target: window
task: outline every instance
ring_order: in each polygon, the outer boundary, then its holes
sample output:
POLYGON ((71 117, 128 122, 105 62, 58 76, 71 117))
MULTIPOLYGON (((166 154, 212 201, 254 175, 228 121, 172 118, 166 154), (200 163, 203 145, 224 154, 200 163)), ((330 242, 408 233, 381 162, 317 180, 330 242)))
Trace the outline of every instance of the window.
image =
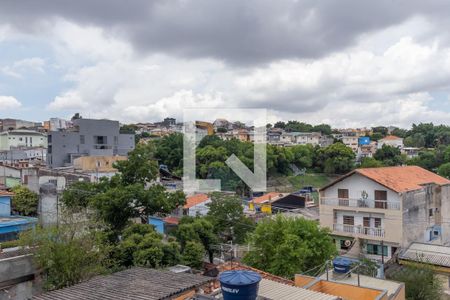
POLYGON ((370 227, 370 217, 363 217, 363 226, 366 227, 370 227))
POLYGON ((429 210, 429 217, 432 217, 433 215, 433 210, 431 207, 429 210))
POLYGON ((382 255, 386 256, 388 255, 388 251, 387 246, 383 246, 383 253, 381 252, 382 250, 380 249, 382 249, 381 245, 371 244, 367 244, 366 248, 367 250, 367 254, 378 255, 382 255))
POLYGON ((29 140, 30 140, 30 144, 32 144, 32 137, 30 137, 29 140))
POLYGON ((375 228, 381 228, 381 218, 374 218, 374 224, 375 228))
POLYGON ((85 144, 85 136, 84 135, 80 135, 80 144, 85 144))
POLYGON ((347 189, 338 189, 338 198, 343 199, 348 199, 349 197, 349 190, 347 189))
POLYGON ((346 225, 354 225, 354 216, 343 216, 343 224, 346 225))
POLYGON ((114 136, 114 145, 118 145, 118 136, 114 136))
POLYGON ((383 190, 375 190, 375 208, 379 208, 386 209, 387 207, 387 191, 383 190))
POLYGON ((107 144, 107 136, 94 136, 94 144, 107 144))

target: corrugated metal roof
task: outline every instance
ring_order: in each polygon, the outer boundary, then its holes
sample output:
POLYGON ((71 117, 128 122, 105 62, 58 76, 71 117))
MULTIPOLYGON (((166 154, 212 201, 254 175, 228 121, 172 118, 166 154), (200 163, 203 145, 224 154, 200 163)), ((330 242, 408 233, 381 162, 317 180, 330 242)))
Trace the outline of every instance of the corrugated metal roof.
POLYGON ((265 279, 262 279, 259 285, 258 295, 268 299, 279 300, 334 300, 338 299, 338 297, 297 287, 292 286, 288 285, 265 279))
POLYGON ((70 287, 45 293, 31 298, 37 300, 83 300, 106 299, 116 300, 131 299, 144 299, 151 300, 168 298, 195 287, 205 284, 213 279, 208 277, 185 273, 175 273, 167 271, 136 267, 105 276, 97 276, 88 281, 77 284, 70 287))
POLYGON ((399 255, 400 260, 401 259, 420 262, 426 262, 435 265, 447 267, 450 267, 450 247, 438 245, 418 243, 412 243, 406 250, 399 255))

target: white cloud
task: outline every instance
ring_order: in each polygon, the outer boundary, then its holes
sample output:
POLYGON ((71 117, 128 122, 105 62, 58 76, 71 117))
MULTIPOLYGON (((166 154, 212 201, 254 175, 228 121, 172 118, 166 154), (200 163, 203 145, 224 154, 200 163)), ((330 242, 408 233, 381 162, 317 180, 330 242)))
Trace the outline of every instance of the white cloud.
POLYGON ((50 103, 49 104, 47 108, 50 110, 62 110, 81 109, 85 109, 88 107, 88 103, 82 100, 82 99, 77 91, 75 91, 71 90, 66 92, 60 96, 55 97, 55 99, 50 103))
POLYGON ((0 72, 8 76, 16 78, 23 78, 28 72, 32 71, 37 72, 42 74, 45 73, 45 60, 39 57, 31 57, 33 58, 28 58, 16 61, 11 64, 11 65, 0 68, 0 72))
POLYGON ((21 107, 21 103, 15 98, 11 96, 1 96, 0 94, 0 110, 6 110, 15 109, 21 107))

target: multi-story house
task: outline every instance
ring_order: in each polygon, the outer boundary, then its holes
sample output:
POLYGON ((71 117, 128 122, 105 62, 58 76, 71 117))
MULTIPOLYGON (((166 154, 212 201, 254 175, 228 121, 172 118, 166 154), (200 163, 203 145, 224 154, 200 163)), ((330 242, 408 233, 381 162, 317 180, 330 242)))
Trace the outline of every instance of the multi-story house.
POLYGON ((30 130, 25 130, 19 129, 17 130, 6 131, 0 133, 0 150, 9 150, 18 148, 41 147, 47 147, 47 136, 44 134, 36 131, 30 130))
POLYGON ((382 148, 383 145, 387 145, 395 147, 401 149, 403 148, 403 138, 391 135, 389 135, 379 140, 378 143, 378 148, 382 148))
POLYGON ((75 158, 86 156, 100 156, 127 155, 129 151, 133 150, 135 146, 134 134, 124 134, 120 133, 119 121, 106 120, 84 119, 74 119, 73 122, 74 127, 70 130, 49 132, 48 137, 47 163, 51 168, 68 166, 72 165, 75 158))
POLYGON ((350 136, 342 136, 341 139, 342 143, 346 145, 346 146, 350 148, 356 153, 358 150, 358 136, 354 135, 350 136))
POLYGON ((450 242, 450 181, 429 171, 416 166, 407 166, 403 167, 391 167, 356 169, 329 184, 320 190, 320 225, 331 229, 338 249, 343 250, 356 249, 358 253, 373 255, 378 259, 382 255, 390 257, 398 248, 406 247, 412 242, 430 242, 443 244, 450 242))

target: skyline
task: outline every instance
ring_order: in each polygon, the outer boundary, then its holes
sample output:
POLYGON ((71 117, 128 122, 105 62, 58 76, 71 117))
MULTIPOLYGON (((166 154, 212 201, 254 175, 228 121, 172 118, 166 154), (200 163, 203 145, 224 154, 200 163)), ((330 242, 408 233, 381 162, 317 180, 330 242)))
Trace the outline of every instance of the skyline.
POLYGON ((206 1, 136 1, 124 11, 118 1, 109 1, 106 8, 101 1, 55 3, 49 1, 4 1, 0 5, 0 117, 42 121, 54 116, 69 118, 77 111, 86 117, 117 119, 124 123, 156 121, 168 116, 181 119, 181 108, 195 107, 226 108, 268 108, 269 122, 280 120, 298 120, 313 124, 326 123, 336 128, 393 125, 408 129, 412 123, 428 122, 450 124, 450 37, 443 29, 449 24, 445 12, 450 10, 450 2, 434 1, 425 4, 419 1, 385 1, 364 4, 357 1, 345 1, 341 3, 316 3, 312 1, 282 1, 275 5, 268 1, 210 3, 206 1))

